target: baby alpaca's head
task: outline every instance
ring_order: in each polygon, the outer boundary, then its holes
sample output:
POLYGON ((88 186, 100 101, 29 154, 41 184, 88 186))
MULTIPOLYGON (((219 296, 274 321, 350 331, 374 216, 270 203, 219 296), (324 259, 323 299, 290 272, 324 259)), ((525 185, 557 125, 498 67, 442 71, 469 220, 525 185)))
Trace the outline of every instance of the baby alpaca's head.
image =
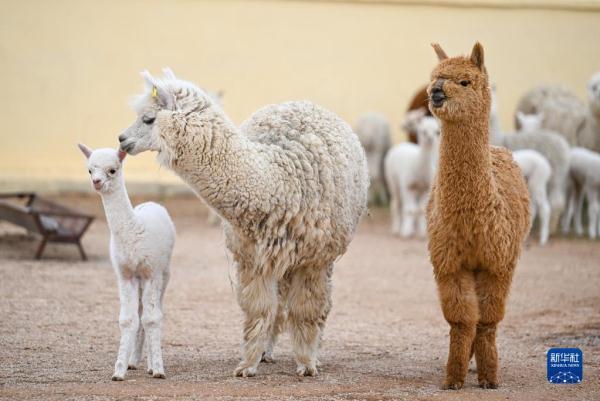
POLYGON ((588 83, 587 87, 588 99, 592 108, 596 113, 600 113, 600 72, 593 75, 588 83))
POLYGON ((542 113, 538 114, 525 114, 518 110, 516 115, 518 120, 521 132, 533 132, 539 130, 542 126, 542 124, 544 117, 542 113))
POLYGON ((419 145, 426 147, 430 147, 436 144, 440 133, 440 127, 438 121, 434 117, 424 116, 418 123, 416 128, 418 141, 419 145))
POLYGON ((86 162, 92 183, 93 188, 100 194, 105 194, 112 193, 122 185, 122 170, 123 160, 126 156, 126 152, 110 148, 104 148, 93 150, 82 144, 78 144, 79 148, 86 157, 86 162))
POLYGON ((486 122, 490 107, 490 91, 487 72, 484 63, 484 52, 481 43, 476 43, 469 57, 461 56, 449 58, 441 47, 437 44, 433 45, 439 60, 439 65, 431 72, 431 81, 427 89, 429 97, 429 107, 433 115, 444 121, 458 122, 466 120, 471 121, 485 116, 486 122))

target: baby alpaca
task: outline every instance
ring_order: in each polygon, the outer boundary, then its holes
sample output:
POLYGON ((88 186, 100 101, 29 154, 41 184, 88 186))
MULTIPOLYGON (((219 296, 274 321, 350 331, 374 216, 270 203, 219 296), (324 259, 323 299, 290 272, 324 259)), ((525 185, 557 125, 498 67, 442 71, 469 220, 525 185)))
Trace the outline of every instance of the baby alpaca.
POLYGON ((434 117, 422 117, 420 121, 414 124, 419 145, 408 142, 397 145, 391 149, 385 159, 385 173, 391 199, 390 203, 392 222, 392 232, 406 238, 412 236, 415 231, 415 221, 417 225, 417 235, 422 238, 426 236, 426 227, 425 212, 429 191, 435 172, 435 166, 437 158, 439 129, 439 125, 434 117))
POLYGON ((144 343, 146 341, 148 373, 156 378, 165 378, 161 347, 162 304, 165 289, 169 279, 169 267, 175 236, 174 226, 165 208, 153 202, 143 203, 133 208, 126 190, 122 171, 125 152, 107 148, 92 150, 81 143, 79 147, 87 159, 87 165, 94 188, 101 196, 111 236, 110 241, 110 255, 112 264, 116 274, 119 289, 120 307, 119 322, 121 337, 118 355, 112 380, 117 381, 123 380, 127 369, 136 369, 141 359, 144 343))
POLYGON ((444 316, 450 326, 450 345, 444 389, 459 389, 463 387, 470 358, 475 353, 479 386, 483 388, 498 388, 498 361, 495 338, 498 323, 502 320, 512 277, 522 245, 530 227, 529 200, 527 187, 518 167, 507 150, 489 146, 490 87, 484 61, 483 47, 477 42, 470 57, 448 58, 439 45, 433 45, 441 63, 432 71, 429 89, 431 111, 441 121, 441 137, 438 169, 430 195, 427 212, 429 242, 428 247, 444 316))
POLYGON ((542 113, 538 114, 525 114, 517 110, 516 117, 519 122, 520 128, 519 132, 527 133, 536 132, 540 130, 542 126, 543 118, 544 118, 542 113))
MULTIPOLYGON (((548 183, 552 174, 552 170, 548 160, 537 151, 529 149, 517 150, 513 152, 513 157, 519 166, 526 181, 530 193, 531 201, 531 223, 539 212, 540 245, 546 245, 549 235, 549 230, 551 207, 548 199, 547 192, 548 183)), ((522 129, 526 126, 522 124, 522 129)))
POLYGON ((576 147, 571 149, 571 159, 568 203, 565 215, 563 216, 562 227, 565 234, 569 232, 571 221, 574 214, 575 220, 575 231, 578 236, 583 234, 582 216, 584 196, 587 198, 588 206, 588 231, 590 239, 595 239, 600 230, 600 154, 584 148, 576 147))

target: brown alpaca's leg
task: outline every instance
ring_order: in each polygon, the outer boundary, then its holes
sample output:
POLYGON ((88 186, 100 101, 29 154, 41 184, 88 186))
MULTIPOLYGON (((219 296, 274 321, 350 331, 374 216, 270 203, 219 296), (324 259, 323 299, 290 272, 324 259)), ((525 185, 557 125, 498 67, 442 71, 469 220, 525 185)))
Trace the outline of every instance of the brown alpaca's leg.
POLYGON ((459 389, 463 387, 468 368, 468 364, 471 356, 471 350, 476 330, 476 323, 478 319, 478 307, 473 274, 469 271, 461 270, 454 274, 437 278, 438 289, 444 316, 450 325, 450 342, 449 353, 446 371, 446 377, 443 387, 445 389, 459 389))
POLYGON ((244 314, 243 333, 243 358, 234 372, 235 376, 249 377, 254 376, 270 338, 276 318, 278 302, 277 297, 277 281, 272 277, 257 276, 253 270, 241 268, 238 271, 238 287, 237 291, 238 301, 244 314))
POLYGON ((476 335, 473 346, 477 363, 478 381, 480 387, 494 389, 498 387, 498 358, 496 346, 496 336, 497 324, 503 319, 504 315, 505 304, 511 280, 510 275, 503 277, 496 276, 486 271, 480 271, 475 275, 476 285, 476 289, 479 301, 479 309, 480 317, 477 326, 476 335))
POLYGON ((291 279, 288 298, 288 320, 292 334, 293 346, 297 367, 296 373, 301 376, 316 376, 318 372, 317 367, 318 361, 317 357, 319 346, 327 316, 331 308, 330 287, 329 281, 330 273, 327 268, 315 268, 309 267, 293 272, 291 279))

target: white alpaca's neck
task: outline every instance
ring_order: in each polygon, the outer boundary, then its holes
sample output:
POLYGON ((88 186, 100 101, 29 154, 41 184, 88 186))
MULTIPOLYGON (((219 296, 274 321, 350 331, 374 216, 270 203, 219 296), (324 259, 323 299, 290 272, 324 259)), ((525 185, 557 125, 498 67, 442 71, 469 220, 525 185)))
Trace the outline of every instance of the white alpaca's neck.
POLYGON ((433 178, 436 162, 437 164, 438 150, 438 144, 436 140, 434 143, 428 144, 421 147, 417 161, 417 172, 421 175, 425 177, 429 180, 433 178))
POLYGON ((117 238, 123 237, 131 228, 135 223, 135 216, 131 202, 128 196, 124 182, 122 177, 118 177, 118 181, 116 187, 112 192, 108 193, 102 194, 102 201, 107 221, 111 234, 117 238))
POLYGON ((182 114, 174 115, 171 124, 177 132, 170 131, 165 135, 166 149, 159 154, 159 161, 167 165, 191 186, 194 191, 226 219, 239 225, 261 217, 260 205, 269 200, 278 186, 273 171, 274 167, 266 153, 261 151, 262 144, 251 141, 242 133, 236 127, 218 107, 212 106, 198 113, 182 114), (257 199, 248 199, 247 193, 260 193, 257 199))

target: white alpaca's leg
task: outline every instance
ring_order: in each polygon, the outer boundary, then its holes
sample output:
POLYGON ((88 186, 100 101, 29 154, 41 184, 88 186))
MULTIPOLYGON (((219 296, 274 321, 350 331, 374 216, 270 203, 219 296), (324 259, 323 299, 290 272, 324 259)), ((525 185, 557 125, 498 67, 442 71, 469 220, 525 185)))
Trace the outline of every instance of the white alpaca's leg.
POLYGON ((565 235, 569 234, 574 212, 575 211, 576 195, 575 189, 573 184, 570 184, 568 188, 567 194, 567 202, 564 213, 562 217, 562 221, 561 223, 562 229, 562 233, 565 235))
POLYGON ((317 369, 318 361, 318 352, 326 320, 331 308, 331 285, 330 280, 333 265, 323 269, 305 268, 294 272, 291 278, 288 302, 288 319, 291 331, 295 358, 297 365, 296 373, 301 376, 315 376, 319 373, 317 369))
POLYGON ((534 215, 534 211, 538 216, 539 227, 540 233, 540 244, 544 245, 547 243, 549 236, 551 209, 546 190, 546 185, 544 184, 532 189, 532 200, 534 205, 532 208, 532 216, 534 215))
POLYGON ((399 234, 401 226, 401 217, 400 213, 401 209, 400 196, 399 191, 397 187, 397 183, 388 180, 388 184, 390 192, 390 209, 392 228, 392 234, 399 234))
MULTIPOLYGON (((145 335, 143 328, 143 325, 139 324, 135 340, 135 345, 132 353, 129 359, 128 366, 128 370, 135 370, 137 369, 142 357, 144 347, 145 335)), ((138 316, 142 317, 143 309, 141 298, 141 286, 139 286, 138 295, 139 304, 138 305, 138 316)))
POLYGON ((157 274, 142 282, 142 293, 143 313, 141 317, 141 321, 146 335, 146 340, 148 353, 151 364, 152 376, 155 378, 165 378, 165 375, 162 356, 161 341, 161 332, 163 315, 162 306, 163 278, 163 274, 157 274))
POLYGON ((270 340, 272 340, 273 326, 276 320, 278 305, 277 295, 278 291, 277 283, 274 277, 257 275, 253 268, 238 266, 238 287, 237 292, 239 305, 244 313, 243 342, 243 358, 234 372, 235 376, 248 377, 255 376, 260 362, 270 340))
POLYGON ((594 187, 589 187, 587 191, 588 209, 588 218, 589 216, 588 229, 590 239, 595 239, 597 235, 598 222, 600 213, 600 200, 598 192, 594 187))
POLYGON ((287 301, 288 285, 283 279, 278 284, 278 303, 277 314, 269 337, 267 343, 265 350, 261 359, 261 362, 270 363, 276 362, 273 355, 274 351, 274 347, 281 332, 283 331, 286 319, 285 306, 287 301))
POLYGON ((118 381, 123 380, 128 366, 129 359, 135 345, 135 338, 138 330, 139 324, 138 306, 139 302, 139 282, 136 278, 127 280, 119 279, 119 285, 120 307, 119 323, 121 334, 120 344, 116 363, 112 379, 118 381))
POLYGON ((414 234, 415 226, 415 220, 419 207, 417 199, 415 192, 408 189, 404 187, 401 192, 402 198, 402 220, 401 237, 409 237, 414 234))
POLYGON ((583 235, 583 226, 582 222, 583 206, 585 194, 584 188, 577 188, 576 193, 576 199, 575 206, 574 219, 575 233, 580 236, 583 235))

